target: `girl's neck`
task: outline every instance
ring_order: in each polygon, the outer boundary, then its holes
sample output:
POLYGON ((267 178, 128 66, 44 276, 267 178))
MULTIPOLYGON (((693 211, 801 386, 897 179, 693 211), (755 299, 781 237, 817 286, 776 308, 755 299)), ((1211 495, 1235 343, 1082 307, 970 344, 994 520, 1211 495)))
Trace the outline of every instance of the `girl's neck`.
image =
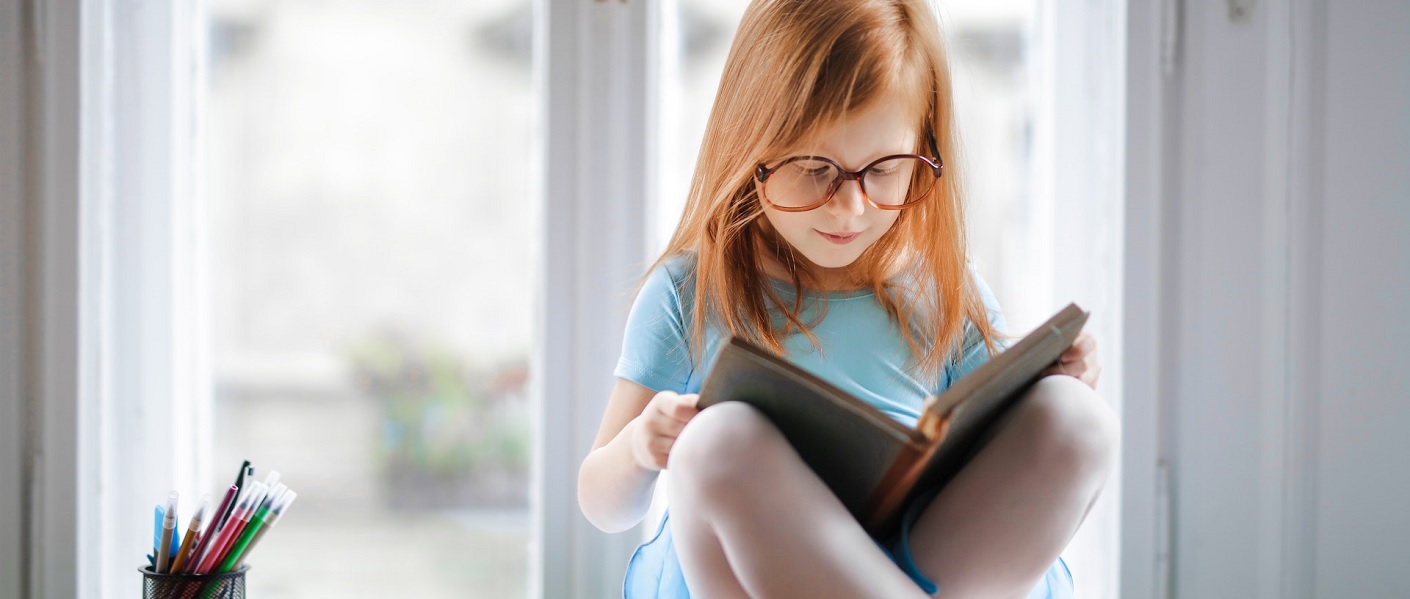
MULTIPOLYGON (((805 289, 823 292, 840 292, 853 291, 870 287, 868 283, 859 279, 849 268, 823 268, 809 262, 800 256, 797 267, 801 275, 801 283, 805 289)), ((765 274, 773 278, 784 281, 792 281, 792 276, 787 267, 768 252, 762 252, 762 268, 765 274)))

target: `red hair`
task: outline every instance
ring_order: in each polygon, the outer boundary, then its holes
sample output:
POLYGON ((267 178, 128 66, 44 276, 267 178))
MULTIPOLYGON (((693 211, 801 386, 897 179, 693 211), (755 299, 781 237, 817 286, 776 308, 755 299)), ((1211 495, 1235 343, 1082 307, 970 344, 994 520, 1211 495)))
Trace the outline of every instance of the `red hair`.
POLYGON ((870 290, 897 323, 922 372, 936 375, 962 341, 965 319, 971 321, 992 353, 994 332, 969 269, 961 187, 957 175, 959 159, 948 61, 934 9, 923 0, 755 0, 745 12, 727 60, 680 223, 655 267, 676 255, 695 253, 696 300, 689 321, 692 354, 699 360, 707 324, 782 353, 782 340, 795 329, 816 341, 801 318, 802 294, 789 304, 772 288, 762 262, 771 257, 787 269, 796 288, 813 280, 792 248, 768 227, 752 173, 757 164, 809 139, 815 132, 879 101, 902 98, 902 109, 916 115, 916 154, 939 152, 947 167, 925 202, 902 211, 891 229, 844 270, 849 280, 870 290), (773 326, 773 315, 784 317, 784 327, 773 326))

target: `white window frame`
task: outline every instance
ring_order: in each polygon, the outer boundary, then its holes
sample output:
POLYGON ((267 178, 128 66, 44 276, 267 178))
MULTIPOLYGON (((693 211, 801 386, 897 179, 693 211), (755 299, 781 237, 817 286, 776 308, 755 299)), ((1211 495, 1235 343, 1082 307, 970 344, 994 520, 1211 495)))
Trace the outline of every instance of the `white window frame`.
POLYGON ((1172 225, 1167 210, 1171 184, 1166 166, 1171 157, 1165 132, 1169 126, 1168 109, 1179 27, 1177 0, 1125 3, 1122 76, 1123 170, 1124 215, 1121 367, 1123 400, 1121 411, 1122 430, 1120 532, 1120 597, 1138 599, 1164 599, 1169 593, 1170 568, 1169 489, 1161 422, 1161 398, 1165 393, 1165 375, 1170 358, 1161 350, 1167 330, 1162 318, 1170 285, 1165 249, 1172 225))
MULTIPOLYGON (((1122 415, 1133 396, 1125 392, 1123 318, 1123 257, 1125 248, 1122 176, 1125 123, 1121 117, 1123 108, 1126 7, 1120 3, 1094 3, 1081 0, 1044 0, 1038 20, 1036 70, 1040 80, 1033 87, 1039 109, 1034 118, 1035 206, 1051 212, 1035 220, 1052 228, 1038 232, 1036 244, 1044 249, 1052 279, 1034 282, 1029 293, 1048 293, 1053 309, 1073 300, 1093 314, 1085 329, 1097 339, 1103 369, 1097 393, 1122 415)), ((1103 492, 1064 554, 1079 583, 1080 595, 1093 599, 1114 599, 1125 596, 1119 590, 1121 562, 1131 557, 1120 544, 1121 509, 1126 498, 1123 468, 1114 470, 1103 492)))
POLYGON ((534 492, 531 597, 621 597, 623 570, 633 548, 640 542, 640 529, 611 535, 600 532, 583 517, 576 501, 577 468, 592 444, 610 392, 631 293, 648 263, 649 200, 655 185, 655 148, 652 139, 658 106, 651 92, 657 76, 662 5, 653 1, 537 0, 536 58, 547 136, 544 142, 544 248, 538 342, 534 364, 537 417, 534 492))
POLYGON ((207 436, 197 427, 205 401, 198 364, 201 351, 195 279, 200 257, 194 196, 193 123, 195 44, 191 4, 140 0, 42 1, 30 2, 26 56, 31 57, 27 95, 4 98, 7 110, 17 106, 34 144, 27 158, 33 178, 20 193, 38 198, 22 216, 28 236, 17 254, 34 269, 18 276, 18 290, 6 288, 5 306, 17 306, 26 338, 4 363, 30 365, 28 380, 15 379, 21 395, 23 452, 21 512, 28 521, 21 533, 28 557, 19 587, 31 597, 122 596, 135 588, 142 556, 150 551, 150 523, 142 516, 173 487, 182 493, 188 511, 199 487, 198 466, 208 448, 195 442, 207 436))
POLYGON ((26 382, 28 336, 26 263, 29 255, 27 231, 30 227, 28 192, 27 98, 29 89, 25 56, 29 41, 24 24, 25 13, 17 0, 2 0, 0 4, 0 597, 25 597, 28 575, 25 566, 27 495, 27 429, 28 386, 26 382))

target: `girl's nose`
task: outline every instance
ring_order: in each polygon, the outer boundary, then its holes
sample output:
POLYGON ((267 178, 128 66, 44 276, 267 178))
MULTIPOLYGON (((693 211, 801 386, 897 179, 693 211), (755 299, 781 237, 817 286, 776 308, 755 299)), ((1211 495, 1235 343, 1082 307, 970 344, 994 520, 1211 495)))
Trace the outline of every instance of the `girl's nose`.
POLYGON ((866 201, 860 179, 844 180, 840 186, 835 192, 824 208, 831 212, 840 216, 850 216, 863 214, 866 207, 866 201))

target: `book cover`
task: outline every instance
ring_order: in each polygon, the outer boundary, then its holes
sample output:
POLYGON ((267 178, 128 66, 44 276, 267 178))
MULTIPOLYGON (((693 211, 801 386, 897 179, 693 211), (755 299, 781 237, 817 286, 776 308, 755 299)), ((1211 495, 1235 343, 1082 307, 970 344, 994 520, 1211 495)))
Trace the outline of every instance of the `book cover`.
POLYGON ((810 467, 872 535, 880 539, 894 531, 902 508, 908 500, 928 489, 947 483, 967 462, 978 440, 1074 341, 1089 315, 1072 303, 1022 339, 978 367, 926 403, 916 427, 908 427, 861 400, 776 355, 739 338, 731 338, 722 347, 703 384, 699 404, 702 409, 726 401, 745 401, 768 417, 810 467))

